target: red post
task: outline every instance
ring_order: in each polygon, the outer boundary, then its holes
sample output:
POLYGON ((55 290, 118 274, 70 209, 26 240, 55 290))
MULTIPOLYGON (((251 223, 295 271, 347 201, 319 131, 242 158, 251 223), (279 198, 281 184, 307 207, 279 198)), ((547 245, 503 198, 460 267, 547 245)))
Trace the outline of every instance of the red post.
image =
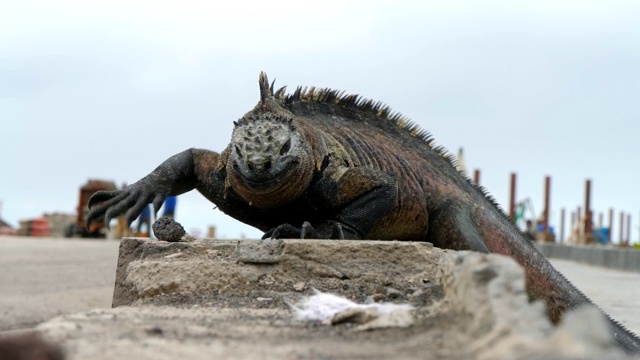
POLYGON ((476 185, 480 185, 480 171, 479 169, 475 169, 474 172, 474 182, 476 185))
POLYGON ((586 235, 588 236, 593 233, 592 224, 592 217, 590 205, 591 205, 591 180, 587 178, 585 186, 585 217, 584 226, 585 226, 584 230, 586 235))
POLYGON ((515 201, 516 191, 516 172, 512 173, 511 172, 510 190, 509 211, 509 216, 512 222, 515 222, 515 205, 516 199, 515 201))
POLYGON ((564 241, 564 234, 565 216, 565 210, 563 207, 561 210, 560 229, 559 228, 560 236, 560 243, 563 243, 564 241))
POLYGON ((545 242, 548 238, 549 230, 549 216, 550 198, 550 194, 551 180, 550 176, 545 176, 545 189, 544 202, 543 223, 543 227, 545 242))

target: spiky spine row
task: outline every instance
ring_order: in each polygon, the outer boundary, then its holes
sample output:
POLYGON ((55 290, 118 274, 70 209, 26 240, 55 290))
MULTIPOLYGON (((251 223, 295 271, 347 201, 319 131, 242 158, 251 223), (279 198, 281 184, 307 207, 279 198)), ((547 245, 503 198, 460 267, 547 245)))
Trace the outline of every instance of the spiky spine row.
MULTIPOLYGON (((298 101, 324 103, 337 105, 341 107, 356 110, 362 112, 371 114, 383 120, 388 121, 394 124, 404 131, 408 132, 411 136, 422 141, 431 149, 440 156, 448 163, 455 168, 456 162, 455 156, 451 154, 441 145, 434 145, 435 141, 429 132, 421 128, 409 119, 398 112, 393 112, 390 107, 382 102, 364 98, 356 94, 345 94, 345 92, 326 88, 304 87, 297 87, 293 94, 285 95, 285 86, 274 92, 277 94, 276 98, 286 106, 298 101)), ((470 179, 466 175, 462 174, 469 184, 483 195, 487 200, 495 209, 499 213, 508 220, 508 216, 489 192, 484 188, 476 184, 470 179)))

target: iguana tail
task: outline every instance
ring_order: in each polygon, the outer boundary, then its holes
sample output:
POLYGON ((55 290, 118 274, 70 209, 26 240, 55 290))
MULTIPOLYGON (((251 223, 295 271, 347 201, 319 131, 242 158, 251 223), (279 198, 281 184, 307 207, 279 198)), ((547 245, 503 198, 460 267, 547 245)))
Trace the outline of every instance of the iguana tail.
MULTIPOLYGON (((527 292, 532 300, 544 300, 547 304, 547 308, 550 318, 554 323, 558 323, 565 312, 581 305, 588 304, 594 305, 593 302, 552 266, 545 256, 538 250, 533 242, 526 237, 505 217, 496 215, 492 218, 480 217, 479 226, 485 245, 490 252, 509 256, 515 259, 525 269, 527 292)), ((616 344, 626 352, 632 354, 640 354, 640 338, 601 310, 608 320, 613 338, 616 344)))

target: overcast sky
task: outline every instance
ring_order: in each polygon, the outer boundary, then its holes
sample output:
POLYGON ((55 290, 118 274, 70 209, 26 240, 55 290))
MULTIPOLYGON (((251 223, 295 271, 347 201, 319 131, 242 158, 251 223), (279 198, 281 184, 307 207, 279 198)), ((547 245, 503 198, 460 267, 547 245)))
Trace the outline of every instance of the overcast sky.
MULTIPOLYGON (((38 217, 44 212, 75 212, 79 187, 90 177, 133 183, 170 156, 193 146, 221 151, 230 139, 232 123, 258 102, 257 76, 262 69, 291 91, 298 85, 330 87, 382 101, 431 132, 438 142, 454 152, 464 146, 467 169, 482 169, 481 183, 506 207, 510 172, 518 172, 518 199, 532 198, 536 211, 541 211, 544 175, 552 175, 552 224, 557 225, 561 206, 572 209, 583 202, 584 179, 593 179, 593 208, 596 212, 616 209, 614 239, 618 239, 618 210, 633 213, 633 239, 637 241, 640 206, 638 143, 640 132, 640 11, 639 1, 424 1, 416 2, 376 1, 301 1, 219 2, 218 1, 7 1, 0 3, 0 194, 3 218, 15 226, 19 219, 38 217)), ((262 233, 220 213, 195 191, 178 198, 177 219, 189 231, 215 224, 221 237, 258 236, 262 233)))

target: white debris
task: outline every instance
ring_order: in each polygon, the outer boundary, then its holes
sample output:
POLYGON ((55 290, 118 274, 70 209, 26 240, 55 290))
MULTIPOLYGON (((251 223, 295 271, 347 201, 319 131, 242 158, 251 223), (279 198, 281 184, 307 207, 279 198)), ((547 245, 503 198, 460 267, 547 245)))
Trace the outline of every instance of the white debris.
POLYGON ((361 324, 370 322, 377 319, 397 316, 403 319, 401 321, 385 321, 379 326, 369 326, 365 329, 371 329, 377 327, 409 327, 413 322, 409 312, 415 308, 408 304, 377 303, 367 304, 358 304, 341 296, 328 293, 324 293, 314 289, 315 294, 304 298, 295 304, 288 303, 291 308, 295 311, 295 319, 305 321, 317 321, 327 324, 335 324, 343 322, 352 322, 361 324))

